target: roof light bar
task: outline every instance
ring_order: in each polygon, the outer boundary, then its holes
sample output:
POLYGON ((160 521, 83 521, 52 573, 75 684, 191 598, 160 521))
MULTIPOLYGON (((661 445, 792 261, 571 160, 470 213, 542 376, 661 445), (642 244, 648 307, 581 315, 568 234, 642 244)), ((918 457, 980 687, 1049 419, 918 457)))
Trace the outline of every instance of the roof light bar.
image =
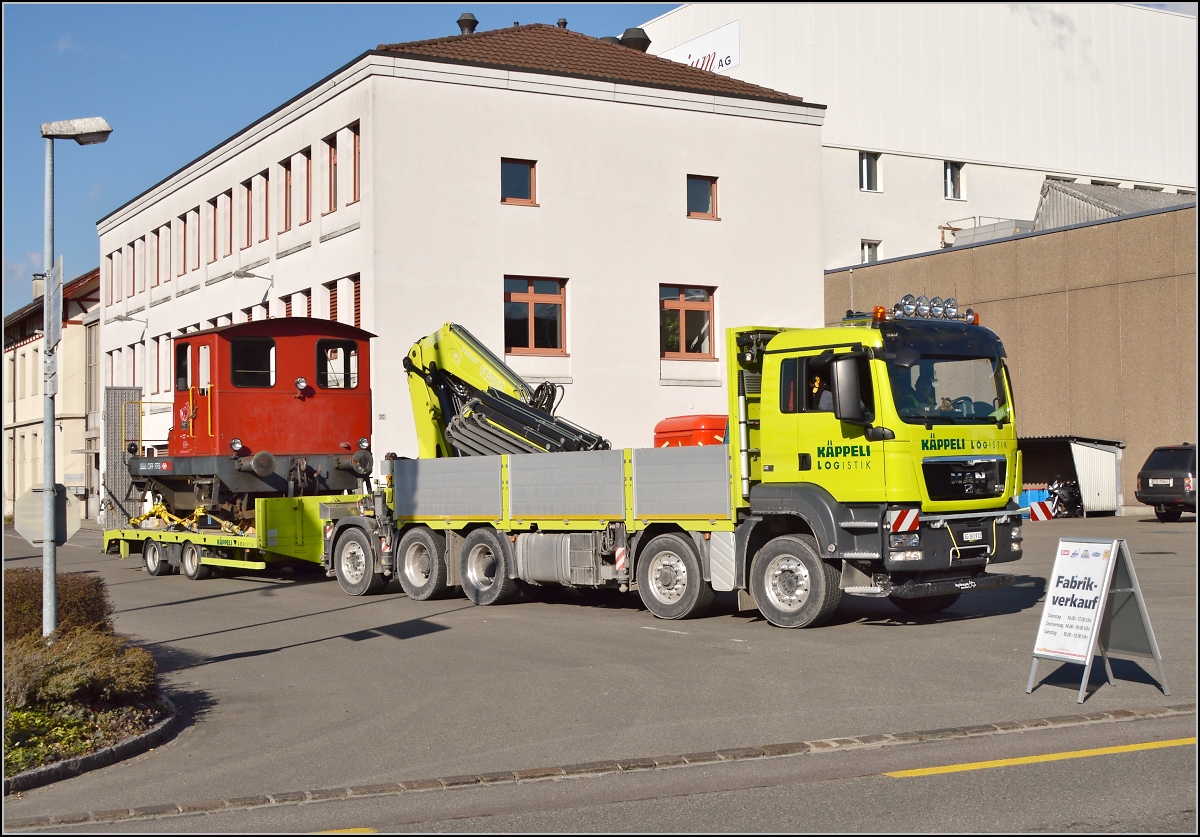
POLYGON ((945 319, 962 321, 977 325, 979 321, 979 314, 969 309, 961 313, 955 297, 942 298, 938 296, 929 298, 924 295, 905 294, 891 309, 877 305, 873 310, 875 322, 905 318, 945 319))

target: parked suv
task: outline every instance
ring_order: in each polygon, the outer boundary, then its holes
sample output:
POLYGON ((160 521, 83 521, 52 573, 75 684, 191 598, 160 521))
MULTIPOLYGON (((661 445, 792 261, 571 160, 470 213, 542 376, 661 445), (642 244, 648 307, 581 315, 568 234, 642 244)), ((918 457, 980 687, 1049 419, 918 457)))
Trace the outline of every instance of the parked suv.
POLYGON ((1138 474, 1135 495, 1139 502, 1154 506, 1156 515, 1161 522, 1172 522, 1179 519, 1183 511, 1196 513, 1196 500, 1195 483, 1197 460, 1195 445, 1185 444, 1176 446, 1162 446, 1154 449, 1138 474))

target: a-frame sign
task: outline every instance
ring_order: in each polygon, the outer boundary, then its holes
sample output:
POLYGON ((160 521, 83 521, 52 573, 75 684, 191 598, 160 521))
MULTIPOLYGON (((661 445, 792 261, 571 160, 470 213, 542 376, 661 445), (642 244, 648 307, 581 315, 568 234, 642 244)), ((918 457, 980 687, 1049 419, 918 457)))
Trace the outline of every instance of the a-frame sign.
POLYGON ((1163 694, 1169 695, 1161 657, 1127 545, 1125 540, 1060 539, 1034 648, 1032 665, 1026 693, 1032 692, 1039 658, 1085 665, 1077 703, 1084 701, 1095 654, 1099 652, 1103 660, 1109 684, 1116 685, 1108 657, 1110 651, 1152 657, 1156 662, 1163 694))

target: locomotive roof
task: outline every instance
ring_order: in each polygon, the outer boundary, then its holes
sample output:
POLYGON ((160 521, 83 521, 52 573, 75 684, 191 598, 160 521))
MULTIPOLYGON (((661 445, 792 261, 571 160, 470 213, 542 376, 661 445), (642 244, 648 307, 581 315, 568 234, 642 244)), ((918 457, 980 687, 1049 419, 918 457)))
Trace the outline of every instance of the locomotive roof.
POLYGON ((241 336, 263 336, 272 337, 281 336, 323 335, 368 340, 376 335, 363 329, 343 323, 318 318, 302 317, 286 317, 282 318, 272 318, 222 326, 179 335, 175 340, 182 340, 212 334, 219 334, 225 338, 241 336))

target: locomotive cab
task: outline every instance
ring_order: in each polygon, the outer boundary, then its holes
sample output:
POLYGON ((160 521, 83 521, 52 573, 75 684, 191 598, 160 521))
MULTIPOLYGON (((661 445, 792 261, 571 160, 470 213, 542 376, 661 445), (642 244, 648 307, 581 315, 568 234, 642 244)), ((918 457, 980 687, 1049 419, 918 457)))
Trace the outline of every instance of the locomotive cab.
POLYGON ((170 512, 183 517, 202 505, 210 514, 244 526, 253 524, 254 498, 338 493, 359 490, 372 471, 371 447, 370 332, 341 323, 309 318, 284 318, 226 326, 176 337, 173 349, 174 397, 166 457, 132 457, 128 465, 136 487, 160 496, 170 512))

